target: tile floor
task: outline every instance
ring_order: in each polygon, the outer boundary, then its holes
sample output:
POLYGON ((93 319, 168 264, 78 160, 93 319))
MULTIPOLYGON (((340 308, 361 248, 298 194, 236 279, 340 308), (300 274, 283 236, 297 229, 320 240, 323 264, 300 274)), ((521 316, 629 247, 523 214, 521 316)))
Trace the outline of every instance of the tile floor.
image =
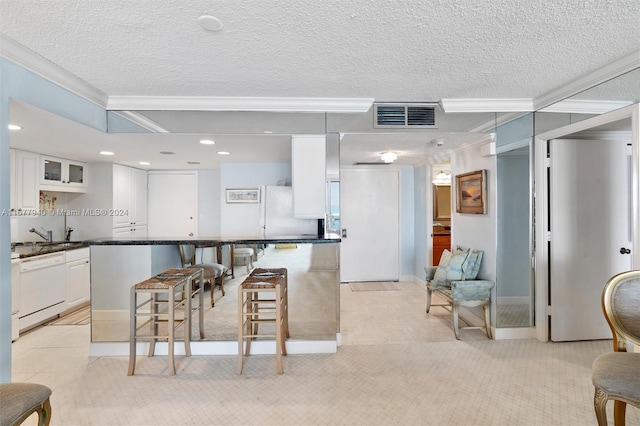
MULTIPOLYGON (((428 315, 424 312, 425 286, 413 283, 400 283, 398 291, 352 291, 348 285, 340 285, 343 344, 336 354, 290 355, 285 358, 285 375, 277 375, 274 356, 253 356, 246 362, 243 376, 235 375, 236 356, 209 356, 177 357, 177 376, 166 375, 166 357, 139 358, 135 377, 126 376, 128 359, 124 357, 88 357, 89 325, 46 326, 26 334, 13 344, 13 380, 41 383, 52 388, 53 425, 414 425, 596 425, 592 405, 591 364, 598 355, 611 350, 611 341, 560 343, 542 343, 532 340, 490 341, 478 330, 463 330, 462 341, 456 341, 450 326, 450 314, 438 307, 428 315)), ((640 411, 629 406, 627 416, 627 425, 640 425, 640 411)), ((25 424, 37 424, 33 416, 25 424)))

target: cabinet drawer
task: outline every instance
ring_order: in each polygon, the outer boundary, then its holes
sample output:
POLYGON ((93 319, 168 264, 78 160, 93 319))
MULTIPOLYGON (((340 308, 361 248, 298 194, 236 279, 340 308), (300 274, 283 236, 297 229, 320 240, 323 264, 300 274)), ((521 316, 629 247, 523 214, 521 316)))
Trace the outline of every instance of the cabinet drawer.
POLYGON ((448 235, 434 235, 433 238, 433 243, 439 245, 446 245, 446 246, 450 245, 450 236, 448 235))
POLYGON ((89 258, 90 256, 90 248, 88 247, 84 247, 79 249, 67 250, 65 254, 66 254, 66 261, 67 263, 75 261, 81 259, 89 258))

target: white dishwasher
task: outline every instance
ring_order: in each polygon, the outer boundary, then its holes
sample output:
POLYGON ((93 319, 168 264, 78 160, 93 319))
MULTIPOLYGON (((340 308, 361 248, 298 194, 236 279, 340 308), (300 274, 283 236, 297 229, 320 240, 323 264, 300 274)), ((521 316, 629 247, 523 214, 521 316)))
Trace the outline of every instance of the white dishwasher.
POLYGON ((66 287, 66 276, 65 251, 36 256, 22 259, 20 263, 20 294, 19 327, 21 331, 31 327, 58 314, 64 310, 66 287))
POLYGON ((19 338, 19 319, 20 297, 20 261, 18 253, 11 253, 11 290, 12 294, 11 313, 11 330, 12 342, 19 338))

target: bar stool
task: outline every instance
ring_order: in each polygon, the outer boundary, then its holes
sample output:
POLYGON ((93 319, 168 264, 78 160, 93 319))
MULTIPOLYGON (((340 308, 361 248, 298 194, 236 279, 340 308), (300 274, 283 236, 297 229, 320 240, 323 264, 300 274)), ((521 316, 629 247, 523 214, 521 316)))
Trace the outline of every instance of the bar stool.
POLYGON ((244 357, 250 355, 251 341, 258 337, 275 337, 277 370, 278 374, 284 374, 282 356, 286 355, 285 334, 285 319, 287 315, 284 292, 286 285, 286 275, 273 273, 270 275, 250 276, 239 286, 238 301, 238 352, 237 375, 242 373, 244 357), (275 327, 275 334, 258 334, 258 323, 273 323, 275 327), (263 299, 259 297, 259 293, 272 293, 274 298, 263 299), (246 346, 242 347, 246 338, 246 346))
MULTIPOLYGON (((284 299, 284 329, 286 338, 290 338, 288 319, 288 272, 287 268, 255 268, 250 275, 251 279, 267 278, 280 275, 284 277, 283 286, 282 290, 284 299)), ((273 309, 273 305, 266 305, 264 309, 273 309)), ((275 302, 271 299, 267 299, 266 302, 275 302)))
MULTIPOLYGON (((198 312, 198 317, 199 333, 200 339, 204 339, 204 289, 202 285, 206 269, 197 267, 189 267, 187 268, 175 268, 167 270, 162 273, 157 275, 156 277, 166 278, 171 277, 184 277, 190 281, 190 285, 185 286, 185 290, 182 295, 182 297, 186 297, 187 289, 191 288, 191 298, 198 296, 198 305, 194 306, 191 302, 191 312, 192 316, 198 312)), ((189 327, 189 340, 192 341, 192 329, 189 327)))
MULTIPOLYGON (((170 374, 175 376, 174 347, 175 329, 180 325, 184 326, 184 340, 186 356, 190 356, 191 319, 192 313, 191 301, 194 293, 194 277, 202 277, 203 271, 199 269, 183 269, 181 270, 170 270, 166 273, 160 274, 132 286, 131 291, 130 320, 130 354, 128 375, 134 375, 136 356, 136 344, 138 340, 150 340, 148 356, 153 356, 155 352, 155 343, 160 339, 166 339, 168 346, 168 365, 170 374), (158 327, 160 322, 167 322, 167 334, 160 335, 158 327), (138 296, 142 293, 149 293, 149 298, 138 305, 138 296), (176 319, 176 310, 184 309, 183 319, 176 319), (147 321, 138 326, 137 317, 150 317, 147 321), (148 324, 150 327, 148 335, 138 333, 148 324), (139 310, 148 305, 149 311, 144 311, 139 310)), ((200 313, 203 305, 202 291, 200 292, 200 313)), ((203 336, 203 327, 201 322, 200 327, 201 338, 203 336)))

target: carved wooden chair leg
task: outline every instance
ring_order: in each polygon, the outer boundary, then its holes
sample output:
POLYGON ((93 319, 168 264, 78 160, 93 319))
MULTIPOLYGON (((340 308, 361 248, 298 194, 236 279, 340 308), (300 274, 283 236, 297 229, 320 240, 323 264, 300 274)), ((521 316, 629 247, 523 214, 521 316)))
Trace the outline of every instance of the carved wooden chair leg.
POLYGON ((491 311, 490 304, 487 304, 483 306, 485 322, 485 326, 487 337, 491 339, 492 335, 490 325, 490 317, 491 317, 490 313, 491 311))
POLYGON ((459 331, 459 318, 458 314, 459 314, 458 310, 458 306, 454 303, 453 305, 452 303, 452 318, 455 336, 457 340, 460 340, 459 331))

